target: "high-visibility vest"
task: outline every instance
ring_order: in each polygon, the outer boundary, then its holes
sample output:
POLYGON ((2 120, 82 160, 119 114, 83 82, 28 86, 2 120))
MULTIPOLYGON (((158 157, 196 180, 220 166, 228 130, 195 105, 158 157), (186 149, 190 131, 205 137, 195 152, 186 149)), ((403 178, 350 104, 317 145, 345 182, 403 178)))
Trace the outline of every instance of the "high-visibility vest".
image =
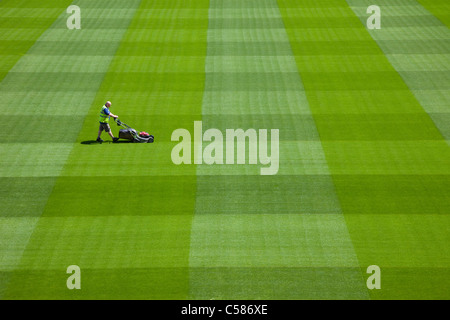
POLYGON ((102 106, 102 108, 100 112, 100 116, 99 121, 101 123, 109 123, 110 115, 108 115, 105 113, 106 109, 109 109, 105 106, 102 106))

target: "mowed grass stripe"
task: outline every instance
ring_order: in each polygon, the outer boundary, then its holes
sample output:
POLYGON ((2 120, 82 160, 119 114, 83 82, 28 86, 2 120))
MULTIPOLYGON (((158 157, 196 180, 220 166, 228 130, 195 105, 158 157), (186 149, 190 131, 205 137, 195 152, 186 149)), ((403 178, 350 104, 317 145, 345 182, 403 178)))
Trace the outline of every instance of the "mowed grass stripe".
MULTIPOLYGON (((425 273, 418 270, 400 270, 393 268, 390 272, 388 281, 398 283, 394 278, 421 278, 421 285, 426 293, 426 298, 436 299, 448 298, 450 263, 446 257, 449 251, 444 249, 449 241, 448 230, 443 226, 449 223, 448 215, 450 203, 447 196, 450 187, 448 173, 444 176, 427 175, 412 177, 399 177, 394 180, 398 188, 381 191, 376 189, 377 194, 390 192, 399 198, 404 198, 413 192, 418 199, 413 202, 399 201, 391 205, 387 212, 396 214, 398 222, 394 222, 389 215, 383 215, 378 222, 387 228, 406 222, 399 222, 402 218, 413 228, 414 236, 409 233, 404 233, 403 241, 408 241, 413 252, 398 255, 396 259, 411 268, 418 265, 434 267, 439 273, 432 269, 425 273), (413 180, 422 182, 420 184, 412 182, 413 180), (419 195, 417 188, 422 188, 419 195), (408 214, 399 216, 401 212, 408 214)), ((391 64, 399 73, 418 101, 449 144, 450 134, 448 107, 450 103, 448 86, 450 74, 447 67, 450 63, 450 51, 440 55, 428 54, 395 53, 395 49, 390 46, 393 42, 384 42, 379 45, 385 53, 391 64)), ((384 16, 382 30, 368 30, 374 40, 380 43, 380 39, 412 39, 411 32, 416 39, 426 39, 432 49, 441 46, 441 39, 445 39, 449 44, 450 34, 448 27, 415 1, 410 1, 394 7, 389 3, 381 3, 384 16), (400 28, 391 26, 395 20, 395 25, 405 24, 400 28), (421 19, 416 18, 420 12, 421 19)), ((442 173, 446 172, 445 166, 450 167, 450 153, 439 154, 438 148, 428 147, 429 153, 436 153, 436 157, 442 157, 442 173)), ((364 2, 347 1, 363 23, 365 19, 362 15, 364 2)), ((377 244, 376 248, 367 251, 373 256, 380 255, 380 252, 389 252, 385 246, 377 244)), ((407 293, 410 297, 423 298, 424 294, 409 291, 407 287, 400 290, 407 293)), ((366 198, 364 206, 369 213, 376 205, 371 200, 366 198)), ((397 294, 393 288, 390 288, 379 297, 389 297, 397 294)), ((448 21, 442 12, 436 12, 443 22, 448 21)), ((384 264, 391 264, 389 255, 384 264)), ((375 177, 373 185, 378 185, 375 177)), ((361 219, 359 223, 366 225, 361 219)), ((368 241, 369 245, 374 245, 368 241)))
MULTIPOLYGON (((443 54, 430 54, 392 53, 391 42, 380 43, 380 47, 385 53, 390 63, 401 76, 409 88, 444 136, 449 142, 450 138, 450 128, 449 124, 450 114, 448 107, 450 103, 450 90, 448 85, 450 81, 450 50, 443 54)), ((429 41, 431 47, 439 47, 439 39, 446 39, 450 44, 450 31, 446 25, 416 2, 412 2, 397 6, 392 6, 387 3, 383 5, 383 15, 388 14, 383 20, 383 24, 381 30, 369 30, 370 34, 377 43, 382 39, 404 39, 411 35, 411 30, 406 26, 399 28, 391 28, 392 21, 409 22, 409 26, 414 27, 414 36, 418 39, 424 39, 429 41), (417 21, 416 17, 420 12, 422 19, 417 21), (428 26, 423 32, 424 25, 428 26)), ((361 23, 365 22, 363 13, 365 9, 364 2, 348 1, 354 12, 360 17, 361 23)))
POLYGON ((52 3, 51 7, 41 8, 44 6, 42 1, 14 1, 6 0, 0 2, 0 81, 6 76, 9 71, 17 62, 33 45, 36 41, 55 21, 61 13, 72 1, 62 1, 52 3), (14 22, 12 26, 5 25, 13 18, 14 22))
MULTIPOLYGON (((58 176, 64 162, 72 147, 70 143, 74 141, 81 127, 83 118, 97 91, 119 42, 111 42, 109 48, 109 54, 97 60, 97 73, 91 74, 80 72, 65 72, 62 66, 75 62, 65 55, 53 56, 52 60, 47 59, 43 56, 34 54, 43 46, 48 44, 39 40, 27 53, 24 59, 19 61, 0 84, 0 93, 6 97, 2 102, 5 116, 9 119, 9 132, 2 136, 1 142, 11 143, 15 140, 28 143, 39 141, 43 144, 36 145, 30 144, 21 146, 13 146, 9 149, 17 151, 2 158, 6 176, 14 176, 16 169, 22 177, 25 171, 32 176, 58 176), (17 138, 31 136, 29 142, 17 138), (41 72, 42 68, 52 72, 41 72), (33 157, 26 155, 32 151, 33 157), (50 130, 44 127, 52 125, 50 130)), ((71 36, 74 47, 70 54, 81 54, 79 50, 83 42, 83 30, 66 30, 66 34, 71 36)), ((58 42, 52 42, 52 48, 58 48, 58 42)), ((63 22, 55 22, 49 32, 55 27, 63 22)), ((83 12, 89 15, 89 7, 85 7, 83 12)), ((7 150, 8 146, 3 144, 2 149, 7 150)), ((64 10, 62 17, 67 16, 64 10)), ((114 3, 110 3, 110 7, 114 7, 114 3)))
POLYGON ((448 27, 450 26, 450 6, 448 2, 444 0, 417 0, 417 2, 421 4, 424 8, 430 12, 435 16, 448 27))
MULTIPOLYGON (((295 19, 288 19, 288 33, 294 49, 297 65, 303 80, 307 96, 321 137, 333 137, 345 127, 347 141, 322 141, 325 154, 363 274, 367 266, 374 264, 380 266, 384 276, 383 289, 370 291, 371 298, 429 298, 438 296, 444 299, 448 294, 441 290, 434 290, 430 283, 441 283, 443 287, 448 287, 448 234, 445 227, 448 223, 448 168, 449 150, 439 131, 423 109, 400 75, 395 76, 395 70, 380 47, 387 44, 374 41, 359 20, 355 14, 347 27, 365 30, 358 33, 364 37, 362 46, 348 46, 347 40, 343 41, 326 36, 328 44, 324 44, 319 37, 313 55, 300 48, 309 44, 295 37, 305 27, 301 21, 298 26, 295 19), (353 65, 347 64, 349 73, 333 72, 340 65, 339 59, 347 54, 354 56, 366 55, 371 52, 374 65, 383 65, 382 70, 369 81, 364 81, 366 76, 356 58, 353 65), (419 121, 392 122, 398 124, 390 129, 389 137, 403 137, 396 141, 374 141, 379 132, 386 130, 384 121, 380 121, 375 114, 388 112, 393 114, 406 111, 417 114, 419 121), (319 57, 323 55, 334 56, 334 64, 329 64, 328 78, 324 80, 320 73, 309 72, 312 63, 322 64, 319 57), (320 121, 324 113, 331 114, 336 110, 344 116, 320 121), (339 91, 327 92, 328 83, 335 84, 343 83, 339 91), (351 122, 343 115, 359 113, 361 121, 351 122), (432 268, 434 274, 424 277, 417 267, 432 268), (384 86, 385 77, 393 87, 392 91, 385 88, 376 94, 378 86, 384 86), (421 136, 425 137, 434 136, 433 140, 413 141, 421 136), (362 73, 351 81, 348 74, 362 73), (404 284, 414 282, 414 290, 404 284), (439 185, 432 194, 425 192, 439 185), (330 52, 329 47, 337 48, 330 52)), ((403 40, 383 40, 394 44, 390 51, 398 54, 435 52, 446 53, 442 46, 446 40, 403 40), (435 43, 435 49, 425 48, 425 44, 435 43)), ((328 14, 336 5, 346 12, 345 16, 349 17, 352 11, 345 1, 336 1, 332 4, 325 2, 316 3, 315 13, 323 12, 317 19, 328 27, 323 29, 329 36, 335 33, 334 25, 326 23, 328 14)), ((278 0, 283 16, 288 15, 291 7, 296 6, 306 14, 311 9, 303 6, 312 1, 300 1, 278 0)))
MULTIPOLYGON (((50 91, 41 91, 43 82, 50 87, 59 85, 60 78, 39 74, 39 62, 29 63, 24 57, 33 59, 33 51, 43 45, 43 39, 53 28, 57 28, 62 19, 55 19, 56 15, 67 16, 64 9, 71 3, 66 1, 53 2, 31 1, 1 1, 2 14, 22 17, 15 32, 9 33, 10 28, 1 28, 1 38, 2 54, 7 54, 8 59, 2 59, 2 71, 8 72, 0 84, 0 107, 8 122, 8 131, 2 135, 0 150, 1 156, 1 178, 2 192, 0 197, 2 238, 0 249, 0 270, 2 274, 0 284, 0 296, 4 298, 12 273, 19 264, 22 254, 42 212, 53 187, 70 151, 78 129, 77 123, 50 117, 39 119, 52 126, 52 138, 37 145, 33 143, 43 128, 43 122, 31 120, 30 114, 45 114, 51 107, 62 109, 62 105, 68 105, 75 100, 82 101, 89 101, 89 95, 80 91, 55 97, 50 91), (33 79, 24 86, 24 80, 19 72, 25 72, 33 79), (45 10, 47 12, 46 19, 39 19, 45 10), (8 118, 8 114, 21 115, 8 118), (24 137, 30 137, 29 141, 24 141, 24 137), (14 142, 26 142, 18 144, 14 142)), ((51 63, 60 62, 65 58, 57 57, 51 63)), ((73 81, 72 86, 76 87, 80 82, 73 81)), ((95 80, 90 86, 96 87, 95 80)), ((71 31, 66 30, 65 36, 71 31)), ((60 39, 64 39, 63 33, 60 39)))
POLYGON ((260 176, 258 165, 201 165, 197 167, 197 185, 195 215, 192 228, 190 260, 190 297, 199 299, 296 299, 308 297, 361 298, 367 297, 358 269, 358 265, 326 164, 319 138, 289 44, 280 14, 275 1, 255 1, 233 2, 233 9, 228 1, 211 1, 210 16, 213 27, 208 30, 208 56, 206 62, 207 73, 202 111, 203 128, 217 128, 223 132, 227 129, 280 129, 280 170, 276 176, 260 176), (251 56, 244 55, 240 48, 254 44, 246 39, 250 34, 260 41, 251 56), (321 277, 326 269, 333 275, 339 272, 341 276, 330 281, 330 276, 321 277), (278 43, 284 43, 286 51, 274 54, 278 43), (347 287, 346 291, 333 291, 337 287, 347 287), (258 21, 269 21, 265 24, 255 25, 258 21), (226 4, 225 11, 220 10, 226 4))
MULTIPOLYGON (((186 114, 190 123, 201 114, 201 102, 204 86, 204 60, 198 59, 200 50, 178 54, 178 48, 183 46, 183 40, 175 36, 184 28, 173 23, 169 29, 170 20, 178 20, 179 8, 208 7, 208 1, 138 1, 139 7, 112 61, 87 115, 67 163, 55 186, 25 254, 21 271, 27 270, 27 266, 35 270, 65 270, 69 264, 78 264, 83 271, 83 290, 71 293, 64 285, 48 287, 48 283, 56 283, 60 277, 54 272, 44 271, 46 276, 37 281, 33 296, 43 296, 47 298, 63 298, 180 299, 188 297, 188 259, 191 225, 195 196, 195 166, 177 167, 170 160, 170 133, 180 125, 181 114, 186 114), (112 112, 120 115, 122 120, 137 129, 151 132, 156 138, 155 144, 102 143, 90 144, 97 137, 99 108, 107 100, 113 101, 112 112), (153 55, 139 37, 149 37, 160 30, 169 30, 167 40, 175 45, 168 47, 168 55, 153 55), (173 56, 182 64, 191 64, 189 72, 174 70, 169 61, 173 56), (159 113, 167 115, 165 124, 157 124, 159 113), (148 16, 151 7, 159 8, 166 13, 161 17, 159 10, 148 16), (147 19, 153 20, 152 29, 147 29, 147 19), (130 73, 128 67, 139 72, 130 73), (140 61, 133 52, 139 52, 140 61), (159 62, 160 70, 154 70, 159 62), (69 245, 73 250, 64 250, 69 245), (57 247, 50 245, 56 241, 57 247)), ((203 46, 203 57, 206 53, 206 36, 207 23, 188 29, 196 40, 196 46, 203 46)), ((112 130, 116 136, 119 128, 112 122, 112 130)), ((20 290, 13 290, 9 295, 20 296, 20 290)), ((96 48, 105 44, 103 40, 92 46, 96 48)), ((27 279, 20 280, 18 275, 16 279, 18 285, 27 279)), ((111 139, 103 134, 105 140, 111 139)))
MULTIPOLYGON (((58 177, 66 162, 72 149, 88 107, 92 102, 103 78, 102 73, 106 72, 119 42, 110 41, 107 54, 97 61, 97 77, 90 77, 74 70, 68 72, 62 67, 74 62, 65 55, 52 55, 52 59, 46 59, 45 55, 36 54, 43 46, 50 50, 58 47, 59 43, 55 40, 50 44, 43 40, 56 28, 60 28, 68 15, 63 8, 60 12, 61 16, 36 42, 25 55, 11 70, 0 85, 0 92, 2 96, 2 108, 9 122, 10 129, 7 135, 2 135, 0 146, 2 155, 2 184, 5 189, 1 196, 2 210, 2 224, 5 230, 4 235, 9 241, 1 247, 2 263, 1 270, 6 273, 2 278, 2 295, 6 298, 40 298, 39 292, 34 292, 33 288, 19 283, 20 276, 14 273, 17 269, 28 268, 25 261, 20 262, 22 257, 31 254, 26 249, 27 245, 34 241, 33 231, 39 233, 40 225, 39 220, 58 177), (18 138, 28 136, 30 140, 24 141, 18 138), (20 193, 19 205, 14 201, 20 193)), ((60 33, 61 42, 70 38, 73 45, 71 55, 81 55, 81 48, 83 44, 83 30, 66 30, 66 33, 60 33)), ((110 8, 120 2, 94 1, 104 6, 108 3, 110 8)), ((83 7, 84 14, 89 15, 89 5, 83 7)), ((27 2, 27 5, 40 7, 40 4, 27 2)), ((35 256, 31 253, 32 258, 43 259, 39 254, 35 256)), ((41 5, 47 9, 49 2, 41 5)))

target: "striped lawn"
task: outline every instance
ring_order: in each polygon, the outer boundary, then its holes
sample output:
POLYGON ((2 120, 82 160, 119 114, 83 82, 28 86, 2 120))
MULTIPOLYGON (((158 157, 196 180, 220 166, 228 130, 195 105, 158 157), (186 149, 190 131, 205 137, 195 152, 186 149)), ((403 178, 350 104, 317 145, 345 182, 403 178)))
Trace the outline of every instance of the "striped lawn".
MULTIPOLYGON (((382 29, 366 30, 368 0, 144 0, 4 1, 0 1, 0 105, 3 127, 0 137, 0 299, 448 299, 450 283, 449 239, 450 142, 449 111, 449 6, 445 0, 381 0, 376 3, 382 10, 382 29), (193 121, 203 121, 203 129, 280 129, 280 168, 276 176, 260 176, 261 165, 173 165, 171 133, 180 127, 193 131, 193 121), (112 100, 112 112, 137 129, 155 134, 155 144, 109 143, 110 138, 103 133, 104 144, 93 143, 97 135, 99 109, 106 100, 112 100), (66 30, 67 8, 72 3, 82 9, 82 30, 66 30), (82 273, 82 290, 67 290, 66 267, 78 264, 82 273), (381 266, 382 290, 367 290, 368 265, 381 266)), ((119 127, 111 125, 116 136, 119 127)))
MULTIPOLYGON (((280 1, 280 6, 291 41, 297 64, 322 142, 325 154, 350 234, 363 274, 367 266, 374 264, 384 270, 383 290, 370 291, 371 298, 440 298, 448 296, 449 255, 448 248, 449 203, 447 194, 449 189, 450 151, 440 131, 409 88, 408 83, 390 62, 377 42, 353 13, 345 1, 325 1, 312 5, 312 1, 280 1), (315 16, 313 24, 301 19, 302 15, 315 16), (311 47, 307 46, 314 39, 315 45, 311 47), (337 26, 326 22, 335 21, 337 26)), ((398 16, 385 16, 382 31, 385 36, 390 28, 401 24, 404 17, 398 10, 398 16)), ((394 54, 408 53, 415 46, 408 42, 403 46, 399 40, 392 48, 394 54)), ((418 27, 428 19, 435 23, 431 15, 424 15, 422 19, 418 19, 418 27)), ((424 88, 431 87, 427 84, 422 84, 424 88)), ((401 1, 406 4, 412 1, 401 1)))
POLYGON ((197 189, 195 215, 192 228, 190 258, 190 291, 193 298, 208 299, 255 299, 342 298, 367 298, 368 295, 359 272, 359 266, 324 158, 322 146, 313 120, 279 9, 275 0, 253 1, 224 1, 211 0, 209 14, 208 45, 205 90, 202 110, 204 128, 275 128, 281 130, 280 150, 283 156, 278 176, 260 176, 258 170, 252 170, 249 165, 238 168, 234 165, 219 167, 199 166, 197 170, 197 189), (270 103, 261 103, 266 97, 271 97, 270 103), (223 98, 228 91, 234 93, 223 98))
MULTIPOLYGON (((189 23, 190 32, 172 22, 183 15, 186 22, 196 18, 197 11, 184 8, 207 6, 207 2, 133 1, 125 4, 121 1, 78 2, 83 15, 97 17, 101 14, 98 29, 86 22, 77 39, 61 39, 51 47, 35 45, 36 59, 69 60, 61 63, 52 63, 55 80, 60 82, 68 75, 80 80, 61 89, 69 91, 71 86, 85 96, 87 88, 93 88, 89 101, 80 102, 83 108, 60 102, 61 114, 67 113, 66 108, 84 116, 58 125, 62 135, 69 127, 76 129, 76 134, 67 145, 68 153, 42 213, 33 231, 10 283, 4 298, 143 298, 176 299, 187 298, 189 237, 195 194, 195 167, 177 168, 170 161, 170 128, 178 128, 181 114, 195 115, 196 102, 200 114, 204 77, 204 56, 206 52, 206 37, 207 17, 196 24, 189 23), (95 139, 98 131, 98 111, 106 99, 113 101, 112 111, 128 123, 152 132, 160 142, 153 145, 108 144, 98 145, 82 144, 95 139), (83 291, 69 291, 65 286, 65 269, 72 264, 79 265, 83 272, 83 291), (178 48, 190 41, 196 41, 192 52, 179 53, 178 48), (173 68, 173 58, 186 69, 173 68), (165 36, 158 39, 151 36, 160 32, 166 32, 165 36), (70 62, 72 58, 79 63, 76 70, 70 62), (163 123, 159 123, 161 114, 166 116, 163 123), (107 8, 108 15, 102 14, 102 8, 107 8)), ((47 80, 40 84, 52 95, 55 90, 47 80)), ((48 154, 42 153, 48 166, 52 166, 48 154)), ((42 150, 42 143, 34 143, 35 148, 42 150)), ((61 28, 55 27, 56 36, 61 35, 61 28)), ((52 39, 49 33, 44 39, 52 39)), ((47 92, 41 87, 39 93, 47 92)))
MULTIPOLYGON (((90 68, 86 62, 79 61, 80 49, 83 45, 83 34, 70 32, 63 34, 57 31, 65 28, 65 9, 71 2, 49 2, 44 4, 36 1, 17 2, 3 1, 0 5, 5 7, 1 12, 8 17, 2 20, 2 40, 8 34, 12 26, 22 26, 14 29, 14 40, 7 40, 14 44, 23 42, 23 49, 13 45, 10 54, 20 55, 20 59, 9 71, 0 84, 1 106, 4 121, 8 123, 0 139, 1 166, 0 170, 2 195, 0 200, 2 208, 1 221, 2 238, 1 242, 2 254, 0 259, 1 263, 2 280, 0 284, 0 292, 5 298, 12 297, 5 293, 5 289, 15 271, 21 270, 20 261, 43 212, 56 181, 69 157, 86 112, 102 82, 102 73, 105 73, 119 43, 111 41, 108 54, 99 59, 95 69, 90 68), (48 48, 59 48, 60 54, 53 52, 48 48), (74 62, 78 65, 80 71, 73 70, 74 62), (64 37, 71 38, 66 43, 64 37), (64 48, 64 43, 71 45, 64 48)), ((23 290, 22 295, 29 296, 28 290, 23 290)), ((87 8, 86 13, 87 18, 91 16, 87 8)), ((49 259, 41 255, 38 259, 49 259)), ((15 287, 12 281, 11 288, 15 287)))
MULTIPOLYGON (((387 2, 379 4, 383 7, 383 27, 379 30, 373 30, 369 32, 394 68, 400 75, 410 90, 441 132, 446 140, 450 140, 450 123, 449 110, 450 100, 448 84, 450 83, 450 32, 447 26, 416 1, 403 1, 392 6, 387 2)), ((365 11, 370 1, 347 1, 362 23, 365 23, 365 11)))

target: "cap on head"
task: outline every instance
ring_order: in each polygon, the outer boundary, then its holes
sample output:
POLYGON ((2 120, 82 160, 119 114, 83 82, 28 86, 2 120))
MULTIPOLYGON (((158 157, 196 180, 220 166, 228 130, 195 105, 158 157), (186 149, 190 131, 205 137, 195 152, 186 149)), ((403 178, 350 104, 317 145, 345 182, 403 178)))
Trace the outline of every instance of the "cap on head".
POLYGON ((108 100, 105 104, 105 106, 109 108, 111 106, 111 102, 109 101, 108 100))

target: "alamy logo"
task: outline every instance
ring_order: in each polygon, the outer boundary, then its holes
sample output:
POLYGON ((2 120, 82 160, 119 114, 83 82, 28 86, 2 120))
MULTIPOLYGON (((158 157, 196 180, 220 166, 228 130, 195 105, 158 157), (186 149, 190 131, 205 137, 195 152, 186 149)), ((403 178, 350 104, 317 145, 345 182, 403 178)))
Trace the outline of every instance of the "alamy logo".
POLYGON ((180 142, 172 149, 171 157, 173 163, 177 165, 186 164, 192 164, 192 157, 194 164, 219 165, 225 164, 229 165, 238 164, 262 165, 260 172, 261 175, 274 175, 278 173, 279 165, 279 129, 271 129, 270 136, 270 147, 268 144, 268 129, 249 129, 245 131, 242 129, 226 129, 225 135, 218 129, 212 128, 203 132, 203 126, 202 121, 194 121, 194 133, 193 140, 190 132, 186 129, 180 128, 172 132, 171 140, 180 142))
POLYGON ((75 5, 72 5, 67 8, 66 12, 71 15, 67 20, 66 24, 68 29, 72 30, 73 29, 81 29, 81 8, 75 5))
POLYGON ((371 16, 367 19, 367 23, 366 24, 368 29, 371 30, 377 29, 381 29, 381 11, 380 7, 375 5, 372 5, 367 8, 367 14, 371 14, 371 16))
POLYGON ((81 270, 79 266, 75 265, 72 265, 67 267, 67 271, 65 271, 69 274, 71 274, 68 278, 66 282, 66 284, 67 288, 71 290, 76 289, 81 289, 81 270))

